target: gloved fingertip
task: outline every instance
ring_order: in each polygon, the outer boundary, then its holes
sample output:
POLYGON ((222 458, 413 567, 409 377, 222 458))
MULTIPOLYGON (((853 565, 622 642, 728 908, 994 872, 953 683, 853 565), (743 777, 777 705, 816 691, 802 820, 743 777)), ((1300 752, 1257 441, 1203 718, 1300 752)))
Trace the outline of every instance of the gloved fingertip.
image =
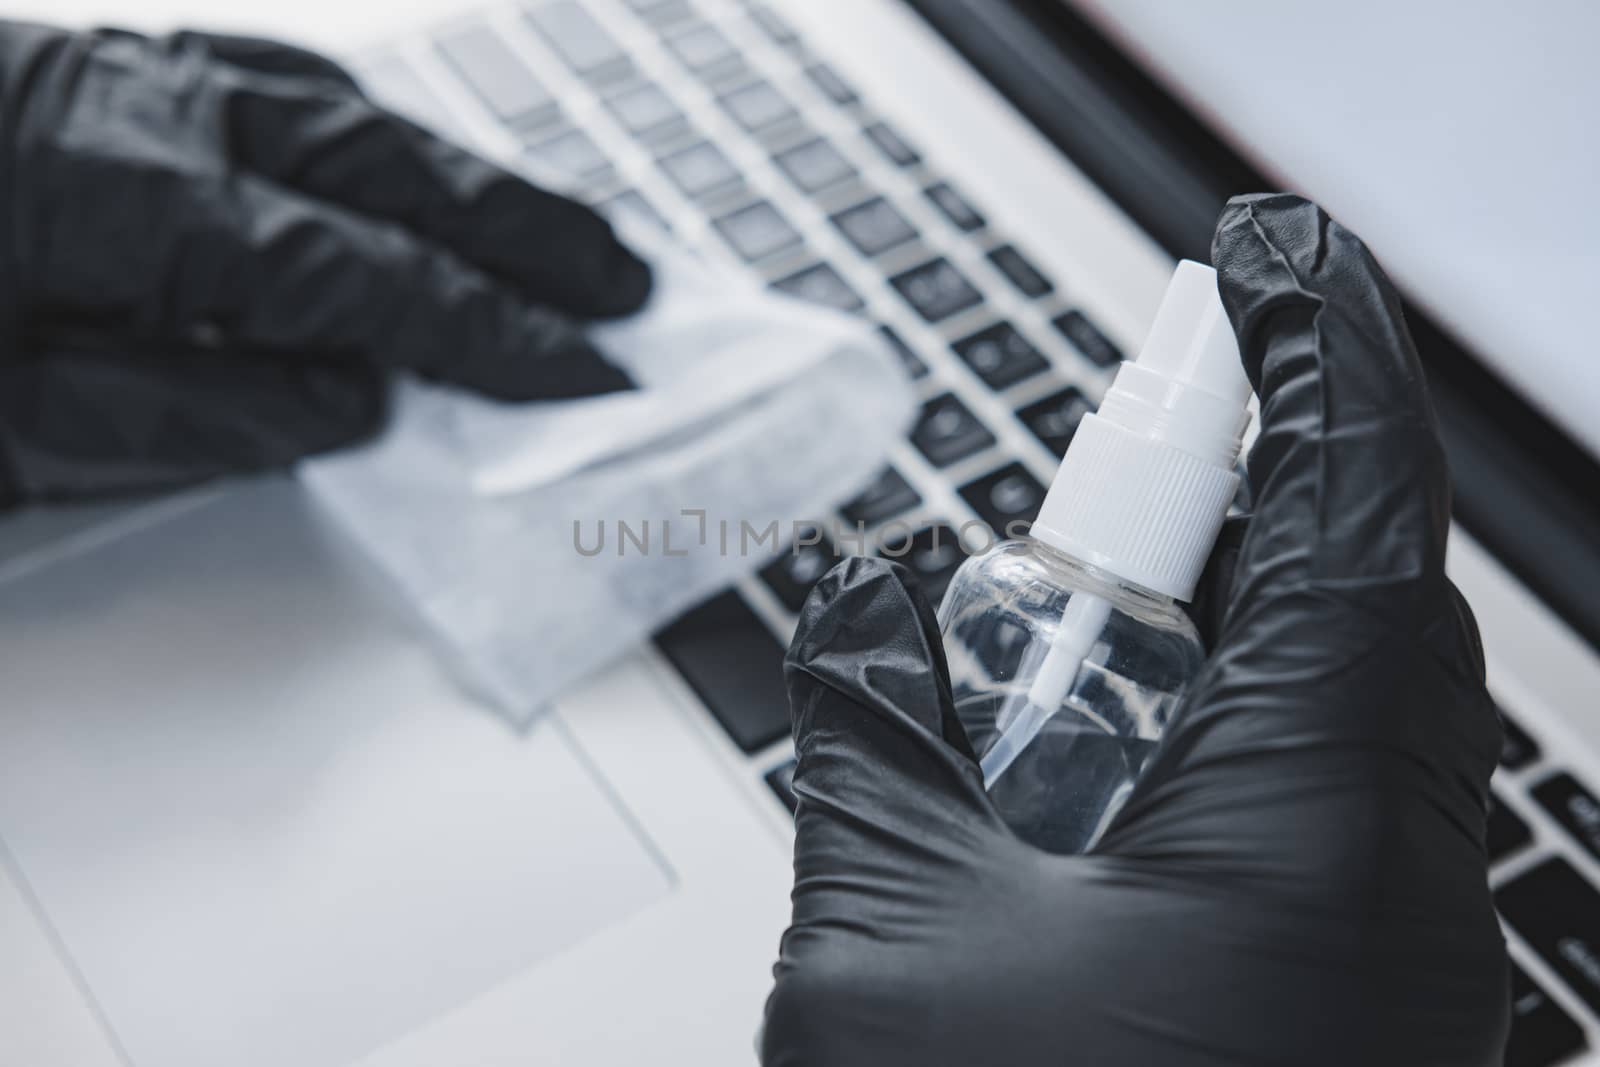
POLYGON ((1233 197, 1220 214, 1213 238, 1212 256, 1223 306, 1237 334, 1244 367, 1253 387, 1260 393, 1265 344, 1258 328, 1271 313, 1300 303, 1310 308, 1320 301, 1305 289, 1296 273, 1294 259, 1308 247, 1315 247, 1328 219, 1317 205, 1289 193, 1259 193, 1233 197))
POLYGON ((629 374, 603 357, 600 357, 586 367, 587 378, 583 380, 581 396, 595 396, 634 390, 638 386, 629 374))
POLYGON ((602 214, 585 205, 519 182, 508 186, 507 201, 540 206, 536 215, 549 251, 534 255, 510 276, 521 280, 530 294, 565 313, 580 318, 610 318, 628 315, 642 308, 653 288, 651 267, 620 239, 614 227, 602 214))
POLYGON ((850 556, 836 565, 815 584, 801 612, 789 654, 790 664, 809 665, 828 654, 843 652, 867 653, 880 647, 884 639, 904 639, 914 636, 924 643, 937 636, 937 623, 912 574, 897 563, 875 558, 850 556))
POLYGON ((784 665, 798 738, 810 727, 807 718, 813 706, 810 695, 820 685, 848 699, 853 705, 890 716, 904 716, 975 763, 975 756, 954 711, 948 670, 936 615, 910 571, 896 563, 874 558, 848 557, 816 584, 803 609, 784 665))
POLYGON ((324 439, 311 442, 308 450, 318 452, 369 439, 379 433, 386 424, 389 412, 390 384, 388 376, 381 368, 361 365, 320 364, 305 368, 299 379, 307 411, 321 418, 328 429, 324 439))
POLYGON ((450 368, 448 374, 435 376, 495 399, 513 403, 584 398, 631 390, 636 384, 622 369, 610 362, 588 342, 578 337, 558 346, 499 355, 485 359, 462 362, 450 368))
POLYGON ((549 400, 585 398, 633 390, 637 385, 626 372, 608 359, 588 342, 530 361, 538 365, 528 395, 520 398, 549 400))
POLYGON ((1286 191, 1262 191, 1250 193, 1240 194, 1230 197, 1220 218, 1227 219, 1231 213, 1250 211, 1265 212, 1275 211, 1288 212, 1296 212, 1305 210, 1320 211, 1315 203, 1298 194, 1286 191))
POLYGON ((1284 280, 1293 259, 1307 248, 1314 248, 1331 220, 1320 206, 1295 194, 1278 192, 1240 195, 1230 199, 1219 216, 1213 238, 1212 255, 1225 305, 1231 288, 1236 296, 1243 290, 1253 289, 1265 278, 1284 280))
POLYGON ((1328 217, 1320 206, 1296 194, 1285 192, 1258 192, 1231 197, 1220 213, 1213 238, 1213 265, 1220 271, 1226 266, 1233 266, 1241 253, 1254 253, 1256 248, 1240 243, 1247 237, 1252 245, 1260 240, 1272 245, 1286 243, 1290 231, 1300 231, 1308 226, 1315 228, 1325 224, 1328 217))
POLYGON ((654 285, 652 269, 647 262, 614 237, 595 252, 598 262, 593 271, 595 281, 590 291, 591 295, 589 306, 583 309, 590 316, 598 318, 620 317, 636 312, 647 302, 654 285))

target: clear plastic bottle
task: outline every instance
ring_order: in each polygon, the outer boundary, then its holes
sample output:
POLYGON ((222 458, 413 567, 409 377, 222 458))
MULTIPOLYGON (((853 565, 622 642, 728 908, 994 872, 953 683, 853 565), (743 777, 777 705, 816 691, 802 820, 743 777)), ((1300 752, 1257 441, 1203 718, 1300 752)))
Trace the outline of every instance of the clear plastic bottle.
POLYGON ((1124 364, 1096 415, 1085 416, 1027 538, 1003 543, 962 565, 944 596, 939 615, 957 710, 982 764, 986 786, 1001 814, 1019 835, 1052 852, 1081 853, 1099 838, 1141 775, 1185 687, 1203 666, 1205 649, 1179 602, 1190 598, 1239 481, 1234 469, 1245 424, 1249 389, 1210 268, 1181 262, 1138 361, 1124 364))
POLYGON ((1089 848, 1119 808, 1153 752, 1182 689, 1203 663, 1204 651, 1193 625, 1172 598, 1136 587, 1030 539, 1006 542, 964 563, 942 601, 940 617, 957 711, 984 766, 986 783, 998 810, 1019 835, 1052 852, 1076 853, 1089 848), (1062 629, 1075 628, 1081 632, 1063 638, 1087 644, 1055 713, 1023 744, 1027 716, 1044 711, 1029 694, 1062 629), (1007 732, 1019 749, 996 745, 1007 732))

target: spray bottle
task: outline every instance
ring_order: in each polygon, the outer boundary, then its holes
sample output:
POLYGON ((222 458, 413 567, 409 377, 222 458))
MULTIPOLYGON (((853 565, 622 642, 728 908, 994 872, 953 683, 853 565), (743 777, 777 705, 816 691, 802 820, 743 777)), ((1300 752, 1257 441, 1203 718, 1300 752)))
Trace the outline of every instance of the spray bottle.
POLYGON ((1202 667, 1205 649, 1179 601, 1189 601, 1239 483, 1235 466, 1248 416, 1249 387, 1211 268, 1185 260, 1177 268, 1137 361, 1123 364, 1097 412, 1082 419, 1027 538, 1005 542, 967 561, 953 579, 938 612, 958 711, 980 760, 986 788, 1001 814, 1019 835, 1053 852, 1083 852, 1099 838, 1134 787, 1186 685, 1202 667))

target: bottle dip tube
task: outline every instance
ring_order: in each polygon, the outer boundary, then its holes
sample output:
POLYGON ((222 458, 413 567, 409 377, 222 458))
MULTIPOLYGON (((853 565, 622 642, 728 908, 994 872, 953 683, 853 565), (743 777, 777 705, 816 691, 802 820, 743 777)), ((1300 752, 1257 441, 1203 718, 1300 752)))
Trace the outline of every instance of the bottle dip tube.
POLYGON ((1190 599, 1239 484, 1235 466, 1248 416, 1249 387, 1211 268, 1187 260, 1179 263, 1138 359, 1122 365, 1098 412, 1082 419, 1028 536, 969 559, 955 576, 938 611, 957 710, 981 763, 986 788, 1000 813, 1018 835, 1052 852, 1077 853, 1092 847, 1125 801, 1153 752, 1181 694, 1205 662, 1203 644, 1179 603, 1190 599))

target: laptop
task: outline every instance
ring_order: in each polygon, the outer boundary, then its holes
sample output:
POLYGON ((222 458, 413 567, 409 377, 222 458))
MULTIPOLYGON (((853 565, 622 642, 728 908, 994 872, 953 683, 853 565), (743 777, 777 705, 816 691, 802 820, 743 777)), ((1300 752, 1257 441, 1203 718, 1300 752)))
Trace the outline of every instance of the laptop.
MULTIPOLYGON (((868 536, 789 551, 680 618, 519 735, 453 685, 395 592, 288 475, 233 482, 132 505, 21 513, 0 529, 0 1063, 44 1067, 239 1065, 748 1064, 789 902, 793 762, 779 662, 808 589, 840 553, 872 551, 889 523, 909 531, 908 563, 936 596, 963 558, 954 531, 975 517, 997 528, 1031 515, 1076 425, 1141 338, 1178 254, 1201 255, 1222 193, 1263 185, 1248 128, 1202 127, 1205 73, 1178 62, 1204 29, 1153 16, 1157 4, 1096 8, 954 0, 531 0, 451 6, 431 24, 369 27, 375 43, 346 56, 373 93, 397 109, 600 207, 641 219, 791 295, 863 315, 897 350, 924 408, 872 487, 839 508, 839 526, 868 536)), ((1496 895, 1517 966, 1510 1065, 1600 1062, 1600 655, 1581 577, 1584 483, 1594 459, 1559 413, 1502 384, 1516 356, 1487 347, 1473 355, 1417 312, 1462 492, 1449 567, 1476 610, 1507 732, 1488 841, 1496 895)), ((1448 285, 1409 294, 1448 309, 1448 285)), ((1280 176, 1323 196, 1312 171, 1280 176)))

